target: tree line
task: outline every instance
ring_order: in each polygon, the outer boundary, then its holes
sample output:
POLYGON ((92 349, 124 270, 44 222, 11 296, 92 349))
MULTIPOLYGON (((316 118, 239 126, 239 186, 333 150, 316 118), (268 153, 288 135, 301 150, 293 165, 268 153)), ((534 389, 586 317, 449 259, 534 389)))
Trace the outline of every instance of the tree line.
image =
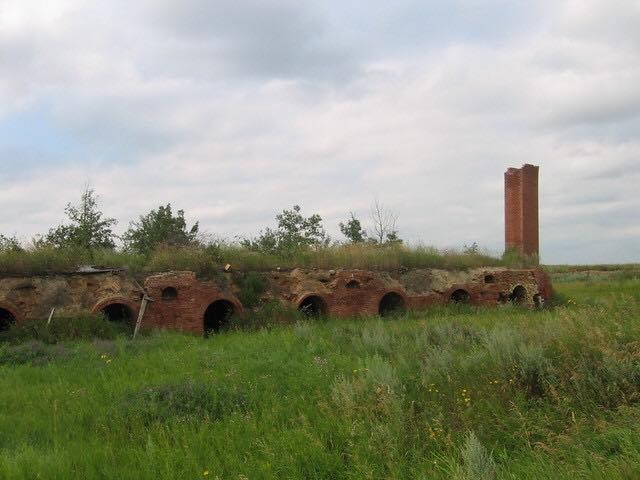
MULTIPOLYGON (((33 248, 68 248, 89 250, 120 248, 124 251, 147 255, 160 246, 202 246, 207 242, 201 233, 198 220, 189 227, 183 210, 174 211, 170 203, 155 208, 131 222, 123 235, 117 235, 113 229, 117 223, 117 219, 106 217, 101 211, 95 191, 88 186, 83 191, 77 204, 68 203, 65 209, 67 221, 52 228, 45 234, 36 236, 32 241, 33 248)), ((240 245, 251 251, 275 254, 285 254, 292 251, 325 247, 331 244, 366 243, 377 245, 390 245, 402 243, 397 228, 398 215, 384 206, 377 198, 372 205, 370 214, 371 232, 365 231, 359 218, 351 211, 346 222, 340 222, 338 226, 345 239, 341 242, 333 242, 324 229, 321 216, 316 213, 305 217, 299 204, 284 210, 275 216, 277 227, 262 229, 257 236, 238 238, 240 245)), ((0 235, 0 251, 21 251, 23 247, 17 237, 0 235)))

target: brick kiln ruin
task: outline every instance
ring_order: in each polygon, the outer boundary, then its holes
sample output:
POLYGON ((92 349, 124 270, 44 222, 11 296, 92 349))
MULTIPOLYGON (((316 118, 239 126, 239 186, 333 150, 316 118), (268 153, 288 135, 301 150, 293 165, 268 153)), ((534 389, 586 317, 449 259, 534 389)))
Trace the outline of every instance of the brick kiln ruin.
MULTIPOLYGON (((163 328, 180 330, 199 334, 218 331, 231 316, 244 314, 245 308, 239 300, 243 272, 221 272, 213 278, 200 278, 193 272, 164 272, 135 278, 122 270, 101 270, 89 268, 73 272, 31 276, 0 276, 0 329, 30 319, 46 317, 54 307, 60 315, 103 312, 110 320, 132 322, 141 321, 144 328, 163 328)), ((341 317, 383 314, 405 309, 421 310, 433 305, 451 302, 490 306, 512 301, 534 309, 549 300, 552 293, 549 277, 541 268, 519 269, 489 267, 460 271, 429 269, 400 269, 396 271, 374 271, 353 269, 272 271, 262 273, 266 286, 261 301, 276 299, 312 315, 326 314, 341 317)), ((520 169, 509 169, 505 174, 505 236, 507 248, 514 248, 527 255, 538 254, 538 212, 537 183, 538 167, 525 165, 520 169)))

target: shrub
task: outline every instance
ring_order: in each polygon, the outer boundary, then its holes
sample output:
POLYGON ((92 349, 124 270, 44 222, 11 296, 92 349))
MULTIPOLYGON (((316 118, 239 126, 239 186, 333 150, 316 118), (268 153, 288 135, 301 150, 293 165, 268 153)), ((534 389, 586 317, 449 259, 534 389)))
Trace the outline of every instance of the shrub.
POLYGON ((245 308, 253 308, 260 304, 262 294, 265 292, 268 284, 266 279, 263 274, 256 272, 250 272, 243 275, 238 279, 238 284, 240 288, 239 299, 245 308))
POLYGON ((245 394, 240 391, 221 386, 216 387, 191 381, 149 387, 127 394, 120 403, 121 413, 126 417, 137 418, 145 424, 162 423, 172 420, 187 421, 212 421, 219 420, 234 412, 243 412, 247 410, 247 399, 245 394))
POLYGON ((0 365, 21 365, 25 364, 38 365, 43 365, 55 360, 68 357, 70 352, 62 345, 49 345, 37 340, 31 340, 18 345, 0 344, 0 365))
POLYGON ((462 456, 467 480, 492 480, 496 478, 496 466, 492 456, 481 443, 473 431, 467 435, 462 451, 462 456))
POLYGON ((66 340, 95 339, 93 338, 112 339, 130 332, 130 325, 108 321, 103 315, 77 315, 79 316, 55 317, 48 326, 46 319, 31 320, 12 325, 8 330, 0 332, 0 341, 6 341, 10 343, 17 343, 32 340, 36 340, 48 344, 52 344, 66 340))

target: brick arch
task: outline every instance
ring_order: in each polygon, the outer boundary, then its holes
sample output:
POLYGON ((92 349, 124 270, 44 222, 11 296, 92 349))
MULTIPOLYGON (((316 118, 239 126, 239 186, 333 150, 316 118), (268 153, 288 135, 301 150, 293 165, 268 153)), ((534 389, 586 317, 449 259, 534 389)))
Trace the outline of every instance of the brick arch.
POLYGON ((238 315, 242 315, 244 311, 242 304, 235 297, 226 295, 215 295, 207 298, 207 301, 203 302, 199 310, 198 324, 199 326, 197 331, 203 332, 206 337, 213 333, 218 333, 227 323, 232 316, 238 315), (232 306, 233 310, 229 316, 219 316, 220 312, 210 312, 214 314, 207 315, 209 308, 217 302, 224 302, 229 304, 232 306))
POLYGON ((321 302, 320 315, 328 315, 331 311, 330 304, 328 300, 326 295, 316 291, 308 291, 298 296, 295 300, 294 307, 299 310, 304 302, 308 299, 315 297, 319 298, 321 302))
POLYGON ((401 290, 397 289, 393 289, 385 291, 379 297, 376 304, 376 313, 383 315, 386 313, 390 313, 393 309, 394 310, 400 311, 409 309, 409 300, 405 292, 401 290), (393 307, 393 305, 391 309, 384 308, 382 304, 385 298, 395 297, 397 296, 400 300, 402 304, 397 307, 393 307))
POLYGON ((244 313, 244 308, 239 300, 233 296, 227 295, 216 295, 207 297, 205 301, 201 302, 199 310, 199 319, 202 320, 209 306, 215 302, 221 300, 230 302, 233 306, 236 314, 240 314, 244 313))
POLYGON ((123 304, 131 310, 132 314, 132 321, 135 323, 139 314, 139 304, 133 302, 128 298, 120 296, 114 296, 112 297, 108 297, 101 300, 97 303, 94 306, 91 310, 91 314, 96 314, 102 311, 106 307, 112 304, 123 304))
POLYGON ((12 303, 6 300, 0 300, 0 308, 5 310, 9 312, 14 318, 17 324, 18 323, 22 322, 24 319, 19 309, 12 303))
POLYGON ((318 297, 324 303, 325 311, 324 313, 328 315, 331 313, 331 304, 329 301, 328 295, 326 293, 322 293, 315 291, 307 291, 297 296, 295 300, 292 303, 294 308, 299 308, 301 303, 305 301, 308 297, 318 297))
POLYGON ((475 304, 477 300, 474 294, 473 286, 466 284, 457 284, 452 286, 443 293, 443 300, 445 304, 450 303, 457 303, 452 297, 456 292, 461 291, 465 292, 468 296, 467 300, 461 303, 475 304))

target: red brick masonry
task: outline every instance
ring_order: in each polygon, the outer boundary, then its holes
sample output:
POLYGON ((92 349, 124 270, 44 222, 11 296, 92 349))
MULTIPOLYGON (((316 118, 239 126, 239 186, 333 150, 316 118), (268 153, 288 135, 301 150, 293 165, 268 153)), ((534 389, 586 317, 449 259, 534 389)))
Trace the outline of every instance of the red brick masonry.
MULTIPOLYGON (((511 301, 533 308, 549 300, 552 294, 549 276, 541 269, 525 269, 517 270, 491 267, 464 271, 449 271, 433 269, 417 269, 388 272, 344 269, 336 270, 301 270, 263 272, 267 287, 262 297, 263 302, 273 299, 294 307, 310 304, 324 313, 340 317, 359 315, 373 315, 397 308, 420 310, 433 305, 458 301, 478 305, 493 306, 511 301)), ((240 294, 239 279, 242 274, 237 272, 221 273, 213 279, 198 278, 194 272, 171 272, 149 275, 138 281, 122 272, 64 274, 41 276, 0 278, 0 313, 11 316, 18 322, 33 318, 45 318, 54 306, 59 315, 104 311, 114 304, 121 311, 126 311, 131 322, 137 318, 144 290, 153 301, 148 304, 143 320, 144 328, 165 328, 202 334, 209 306, 221 305, 223 309, 213 310, 236 314, 248 313, 239 300, 240 294)))
POLYGON ((539 167, 526 163, 521 169, 509 168, 504 175, 505 186, 504 190, 505 196, 505 245, 507 249, 513 248, 526 255, 539 255, 539 224, 538 201, 538 177, 539 167))

